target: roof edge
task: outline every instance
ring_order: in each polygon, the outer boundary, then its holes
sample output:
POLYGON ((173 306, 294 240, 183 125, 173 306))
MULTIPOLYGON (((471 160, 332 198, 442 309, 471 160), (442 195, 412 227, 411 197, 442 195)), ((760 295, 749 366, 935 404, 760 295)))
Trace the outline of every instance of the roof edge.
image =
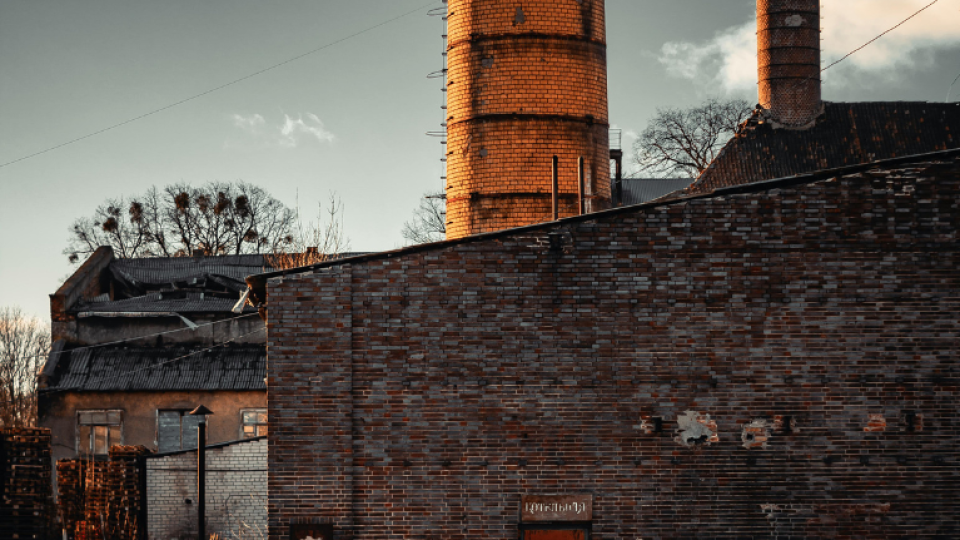
POLYGON ((838 168, 826 169, 800 175, 719 188, 703 193, 689 194, 674 198, 657 200, 635 205, 620 207, 563 219, 464 237, 457 239, 417 245, 398 249, 320 263, 313 265, 247 276, 246 282, 251 291, 251 301, 258 307, 263 305, 266 298, 266 284, 269 279, 312 272, 341 265, 362 263, 448 248, 459 245, 489 240, 603 218, 697 200, 731 195, 755 193, 781 188, 793 187, 835 177, 851 175, 874 169, 956 157, 960 157, 960 148, 881 160, 838 168))
MULTIPOLYGON (((205 445, 204 449, 206 450, 223 448, 244 443, 255 442, 268 439, 268 435, 264 435, 245 439, 241 439, 219 443, 205 445)), ((180 450, 161 453, 148 454, 143 456, 144 458, 149 459, 159 458, 187 454, 196 453, 198 449, 194 448, 192 449, 180 450)))

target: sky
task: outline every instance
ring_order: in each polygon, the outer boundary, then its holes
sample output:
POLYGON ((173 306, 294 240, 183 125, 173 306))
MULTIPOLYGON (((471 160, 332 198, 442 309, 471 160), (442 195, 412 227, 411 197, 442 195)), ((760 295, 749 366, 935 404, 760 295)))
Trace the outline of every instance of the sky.
MULTIPOLYGON (((424 135, 442 122, 440 82, 426 76, 441 67, 441 21, 427 12, 443 4, 421 0, 163 0, 0 0, 0 237, 0 281, 7 286, 0 306, 18 305, 28 314, 49 320, 49 297, 75 268, 63 253, 70 225, 110 197, 138 195, 155 185, 240 180, 257 184, 291 207, 298 204, 306 213, 334 193, 344 202, 344 225, 353 251, 380 251, 404 245, 400 230, 426 191, 442 189, 439 140, 424 135), (27 159, 19 159, 162 108, 160 112, 27 159), (172 107, 166 107, 325 46, 321 50, 172 107)), ((754 0, 607 0, 608 75, 611 125, 623 129, 625 150, 659 107, 691 107, 710 97, 756 99, 755 8, 754 0)), ((940 0, 911 21, 824 73, 824 99, 831 101, 944 101, 960 69, 960 0, 940 0)), ((827 65, 929 4, 931 0, 823 0, 823 63, 827 65)), ((960 100, 960 81, 948 98, 960 100)))

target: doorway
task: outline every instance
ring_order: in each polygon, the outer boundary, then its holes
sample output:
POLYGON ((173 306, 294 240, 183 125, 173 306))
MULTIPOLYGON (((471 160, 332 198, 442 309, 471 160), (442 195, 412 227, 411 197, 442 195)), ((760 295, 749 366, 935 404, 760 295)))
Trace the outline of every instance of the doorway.
POLYGON ((590 536, 588 527, 579 525, 546 525, 542 526, 526 526, 521 529, 521 540, 589 540, 590 536))

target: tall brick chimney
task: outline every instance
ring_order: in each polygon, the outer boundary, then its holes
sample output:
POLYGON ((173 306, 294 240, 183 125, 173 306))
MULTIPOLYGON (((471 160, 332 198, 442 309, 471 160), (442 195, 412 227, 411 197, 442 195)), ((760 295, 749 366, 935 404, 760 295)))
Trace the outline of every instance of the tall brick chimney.
POLYGON ((559 217, 579 214, 578 158, 585 158, 585 194, 587 211, 607 208, 610 201, 608 121, 604 0, 449 0, 447 155, 447 239, 552 220, 552 156, 559 156, 559 217))
POLYGON ((820 69, 820 0, 757 0, 759 99, 760 103, 773 121, 787 127, 801 128, 811 125, 822 111, 820 69))

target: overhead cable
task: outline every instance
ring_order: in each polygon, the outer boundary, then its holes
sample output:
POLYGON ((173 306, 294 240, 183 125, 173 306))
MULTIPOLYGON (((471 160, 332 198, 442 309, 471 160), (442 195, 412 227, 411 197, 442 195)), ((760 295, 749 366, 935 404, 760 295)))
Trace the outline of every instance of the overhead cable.
POLYGON ((109 126, 31 154, 0 164, 0 169, 14 164, 107 132, 178 106, 215 92, 281 67, 316 53, 343 42, 367 33, 408 16, 436 3, 434 0, 415 9, 393 18, 293 57, 278 63, 177 101, 109 126))

